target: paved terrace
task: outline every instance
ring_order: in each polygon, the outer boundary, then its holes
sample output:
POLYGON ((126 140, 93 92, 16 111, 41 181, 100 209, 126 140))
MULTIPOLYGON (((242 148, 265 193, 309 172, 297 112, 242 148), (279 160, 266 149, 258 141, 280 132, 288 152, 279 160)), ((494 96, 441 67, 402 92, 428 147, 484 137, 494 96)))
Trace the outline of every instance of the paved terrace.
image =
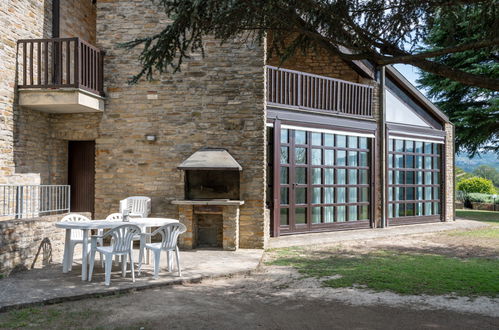
MULTIPOLYGON (((257 250, 241 249, 236 252, 205 249, 201 250, 180 251, 182 271, 182 277, 177 276, 175 262, 172 274, 166 271, 166 256, 163 252, 159 279, 155 280, 152 277, 153 270, 152 263, 148 265, 143 265, 141 274, 139 278, 136 271, 136 283, 132 282, 130 271, 125 278, 121 277, 120 266, 114 265, 109 288, 104 285, 104 270, 100 264, 99 254, 96 254, 96 262, 91 282, 81 280, 81 269, 80 260, 76 260, 71 272, 64 274, 60 263, 50 265, 42 269, 38 269, 17 273, 0 280, 0 312, 11 308, 22 307, 40 303, 54 303, 67 300, 75 300, 100 295, 106 295, 161 286, 201 281, 203 279, 248 273, 257 268, 263 255, 263 250, 257 250)), ((137 261, 138 250, 135 250, 135 261, 137 261)))
MULTIPOLYGON (((161 261, 162 271, 158 280, 152 279, 152 265, 144 265, 142 275, 133 283, 128 272, 126 278, 122 278, 119 266, 114 266, 110 287, 104 285, 104 273, 96 254, 96 264, 92 282, 81 282, 81 267, 76 263, 70 273, 62 274, 62 264, 54 264, 47 267, 14 274, 7 278, 0 279, 0 312, 13 308, 42 303, 54 303, 67 300, 75 300, 98 295, 106 295, 161 286, 201 281, 203 279, 250 273, 258 267, 263 255, 263 250, 249 250, 241 249, 235 252, 216 250, 199 250, 181 251, 182 277, 177 277, 176 272, 170 273, 165 272, 166 260, 161 261)), ((429 233, 460 229, 472 229, 486 226, 486 224, 474 221, 460 220, 455 222, 412 225, 375 230, 371 229, 288 236, 270 239, 270 248, 306 245, 322 245, 351 240, 366 240, 387 237, 429 233)))

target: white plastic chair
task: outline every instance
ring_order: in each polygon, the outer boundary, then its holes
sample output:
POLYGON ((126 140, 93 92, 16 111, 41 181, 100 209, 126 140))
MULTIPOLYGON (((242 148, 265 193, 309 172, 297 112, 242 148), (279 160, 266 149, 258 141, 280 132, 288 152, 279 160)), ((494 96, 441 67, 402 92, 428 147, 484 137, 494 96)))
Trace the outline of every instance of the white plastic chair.
MULTIPOLYGON (((109 215, 108 215, 105 220, 108 221, 118 222, 123 221, 123 215, 120 213, 113 213, 109 215)), ((104 231, 103 229, 99 229, 98 231, 98 235, 103 235, 104 231)), ((99 241, 98 239, 98 243, 101 247, 103 245, 103 241, 101 238, 99 241)), ((115 256, 115 263, 118 264, 119 260, 119 256, 115 256)), ((103 268, 104 266, 104 264, 102 259, 101 257, 101 261, 103 268)))
POLYGON ((159 228, 151 233, 145 233, 141 234, 141 241, 139 259, 139 275, 140 275, 144 250, 145 249, 153 250, 154 256, 154 278, 157 279, 159 271, 161 251, 165 251, 167 255, 168 271, 171 271, 170 264, 170 253, 175 251, 178 272, 178 276, 181 276, 180 258, 179 251, 177 244, 178 240, 178 236, 186 231, 186 227, 181 223, 170 223, 159 228), (154 236, 159 233, 162 236, 161 242, 157 243, 145 243, 145 238, 154 236))
POLYGON ((133 196, 127 198, 120 201, 120 213, 124 213, 123 212, 126 208, 129 212, 129 216, 134 217, 140 217, 145 218, 149 216, 151 212, 151 198, 144 196, 133 196))
MULTIPOLYGON (((63 262, 67 267, 68 270, 71 271, 75 246, 78 244, 83 244, 83 231, 79 229, 72 229, 70 237, 69 246, 65 248, 67 249, 67 253, 63 257, 63 262)), ((91 221, 90 219, 80 214, 73 213, 65 216, 61 219, 61 222, 74 222, 91 221)), ((87 247, 87 251, 90 251, 90 241, 87 247)), ((86 248, 83 245, 82 248, 86 248)))
MULTIPOLYGON (((109 215, 108 215, 105 220, 108 221, 122 221, 123 218, 121 213, 113 213, 109 215)), ((102 236, 104 232, 104 229, 99 229, 98 231, 98 235, 102 236)), ((102 241, 98 241, 101 243, 102 243, 102 241)))
MULTIPOLYGON (((119 210, 121 214, 125 210, 127 210, 130 217, 135 217, 146 218, 150 215, 151 211, 151 198, 144 196, 131 196, 120 201, 120 208, 119 210)), ((147 233, 151 233, 151 228, 149 227, 145 229, 147 233)), ((139 235, 133 239, 136 240, 140 240, 139 235)), ((147 263, 149 263, 149 253, 147 256, 147 263)), ((148 239, 148 244, 150 241, 148 239)))
POLYGON ((108 221, 121 221, 123 220, 123 216, 122 213, 113 213, 109 215, 108 215, 105 220, 108 221))
POLYGON ((113 256, 122 256, 122 276, 125 277, 127 268, 127 255, 130 260, 130 266, 133 282, 135 282, 135 276, 133 258, 132 241, 134 236, 140 234, 141 230, 137 225, 125 224, 120 226, 119 226, 112 229, 100 236, 96 235, 91 237, 91 243, 90 262, 88 280, 91 281, 95 260, 95 253, 99 252, 104 255, 105 263, 105 285, 109 286, 110 284, 113 256), (111 246, 98 246, 97 243, 99 239, 103 239, 111 235, 111 246))

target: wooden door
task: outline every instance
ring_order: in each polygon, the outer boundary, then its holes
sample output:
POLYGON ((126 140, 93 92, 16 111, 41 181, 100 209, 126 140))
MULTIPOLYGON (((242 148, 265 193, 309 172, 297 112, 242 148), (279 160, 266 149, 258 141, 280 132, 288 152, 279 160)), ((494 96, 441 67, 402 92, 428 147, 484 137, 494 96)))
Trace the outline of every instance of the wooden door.
POLYGON ((71 187, 71 212, 94 212, 95 182, 95 141, 69 141, 68 148, 68 183, 71 187))

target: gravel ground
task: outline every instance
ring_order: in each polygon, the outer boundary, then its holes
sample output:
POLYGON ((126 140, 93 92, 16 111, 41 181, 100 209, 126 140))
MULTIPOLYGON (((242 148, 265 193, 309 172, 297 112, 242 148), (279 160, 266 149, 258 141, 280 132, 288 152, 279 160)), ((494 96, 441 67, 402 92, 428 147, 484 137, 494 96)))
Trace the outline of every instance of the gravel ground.
MULTIPOLYGON (((359 289, 330 289, 320 287, 318 280, 302 279, 292 270, 280 267, 265 267, 261 271, 250 276, 206 281, 202 283, 143 291, 115 297, 98 298, 42 307, 43 314, 58 314, 59 316, 45 323, 30 321, 29 326, 36 328, 82 328, 157 329, 161 328, 178 329, 328 329, 334 328, 360 329, 499 329, 499 318, 473 313, 473 309, 448 308, 449 299, 442 297, 402 297, 395 295, 370 293, 359 289)), ((8 314, 0 314, 0 324, 7 321, 8 314)))

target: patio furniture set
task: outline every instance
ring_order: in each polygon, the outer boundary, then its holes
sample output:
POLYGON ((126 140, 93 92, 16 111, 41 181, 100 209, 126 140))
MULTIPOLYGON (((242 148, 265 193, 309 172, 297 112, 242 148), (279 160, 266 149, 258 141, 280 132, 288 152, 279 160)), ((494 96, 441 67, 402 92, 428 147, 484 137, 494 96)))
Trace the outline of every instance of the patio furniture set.
POLYGON ((138 275, 140 275, 145 251, 146 251, 146 263, 149 263, 149 252, 152 251, 154 255, 154 279, 158 279, 161 252, 166 251, 168 272, 172 271, 173 261, 172 254, 175 254, 178 276, 181 276, 180 257, 177 243, 179 235, 186 231, 186 227, 176 219, 160 218, 149 218, 151 201, 149 197, 136 196, 124 199, 120 203, 120 212, 111 214, 104 220, 92 220, 82 215, 74 213, 66 216, 56 223, 56 227, 66 229, 63 263, 63 273, 71 271, 75 245, 82 244, 82 271, 81 275, 82 281, 91 281, 94 268, 96 252, 100 254, 100 259, 105 271, 105 285, 110 285, 111 271, 114 256, 116 263, 121 262, 122 277, 126 276, 128 260, 133 281, 135 281, 135 268, 133 254, 133 241, 139 241, 138 275), (152 243, 151 238, 156 235, 161 235, 161 241, 152 243), (90 230, 97 230, 97 235, 88 236, 90 230), (152 232, 152 227, 159 227, 152 232))

